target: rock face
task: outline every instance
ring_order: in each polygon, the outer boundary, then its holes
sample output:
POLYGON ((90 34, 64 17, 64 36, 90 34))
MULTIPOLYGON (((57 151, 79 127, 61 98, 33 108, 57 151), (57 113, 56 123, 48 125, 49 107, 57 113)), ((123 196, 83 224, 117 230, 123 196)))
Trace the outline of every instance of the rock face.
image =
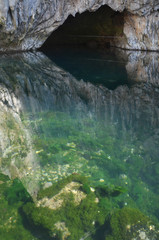
MULTIPOLYGON (((132 84, 130 88, 127 85, 119 86, 113 91, 101 85, 96 86, 89 82, 79 81, 75 79, 72 75, 56 65, 48 58, 43 54, 39 52, 33 53, 14 54, 9 56, 1 56, 0 63, 1 68, 0 83, 0 91, 1 95, 0 100, 0 106, 7 109, 11 109, 16 114, 20 114, 20 112, 40 112, 44 110, 48 110, 64 109, 69 111, 73 106, 77 106, 84 111, 93 109, 94 112, 99 112, 101 108, 106 111, 106 116, 109 111, 114 115, 123 108, 125 112, 120 113, 123 117, 123 121, 127 121, 129 119, 134 119, 133 123, 135 124, 139 123, 139 117, 141 113, 141 109, 145 109, 145 119, 152 120, 147 116, 159 116, 158 101, 158 90, 159 86, 158 77, 159 79, 158 53, 151 53, 147 54, 144 52, 127 51, 127 57, 125 51, 120 51, 121 58, 127 58, 127 65, 126 63, 127 74, 131 76, 132 84)), ((158 121, 159 117, 154 117, 151 123, 158 121)), ((141 121, 139 125, 142 124, 142 118, 141 121)), ((152 126, 150 122, 148 126, 152 126)))
POLYGON ((110 117, 115 123, 117 120, 122 122, 122 128, 125 129, 129 126, 132 131, 144 131, 143 119, 144 121, 146 119, 147 130, 153 128, 158 128, 159 110, 158 98, 159 94, 159 85, 158 80, 159 76, 158 69, 158 53, 152 53, 147 54, 139 52, 129 51, 127 56, 128 60, 126 67, 128 74, 133 75, 131 86, 129 87, 125 85, 118 87, 113 91, 101 85, 97 86, 94 85, 89 82, 77 81, 72 75, 56 65, 42 53, 32 53, 14 54, 9 57, 5 56, 0 59, 1 72, 0 81, 0 94, 1 92, 0 104, 1 108, 13 110, 13 115, 19 115, 24 112, 37 112, 57 110, 71 112, 73 108, 78 108, 78 110, 85 113, 92 112, 98 117, 103 117, 105 122, 109 121, 110 117), (101 112, 104 114, 101 116, 101 112))
POLYGON ((51 33, 61 25, 62 25, 69 15, 75 16, 77 12, 81 13, 87 10, 91 11, 95 11, 103 5, 107 5, 115 11, 124 12, 124 30, 125 38, 116 44, 118 46, 123 48, 148 50, 158 50, 159 46, 159 1, 157 0, 117 0, 89 0, 85 1, 77 0, 35 0, 5 0, 7 1, 0 0, 0 51, 24 50, 35 49, 40 47, 45 41, 51 33))
MULTIPOLYGON (((41 169, 37 161, 37 157, 42 149, 38 148, 34 149, 31 147, 33 130, 27 127, 27 121, 21 121, 21 116, 27 112, 33 114, 37 112, 61 111, 70 114, 73 109, 78 109, 78 113, 89 117, 94 116, 98 120, 102 119, 107 126, 110 122, 116 126, 116 123, 121 122, 120 129, 124 131, 126 129, 135 135, 144 133, 146 127, 146 139, 144 145, 152 159, 157 159, 159 152, 157 146, 159 139, 158 131, 159 121, 159 105, 158 101, 159 95, 159 90, 158 53, 152 53, 148 54, 132 51, 128 51, 129 56, 124 57, 128 59, 126 67, 128 74, 133 75, 132 85, 129 87, 125 85, 117 87, 115 90, 111 90, 101 85, 94 85, 89 82, 79 81, 74 78, 70 73, 65 71, 60 67, 56 65, 48 58, 44 54, 36 52, 37 53, 28 52, 28 53, 5 55, 0 58, 1 73, 0 78, 0 106, 1 110, 0 119, 0 170, 11 177, 18 177, 24 179, 23 183, 27 188, 28 192, 34 197, 37 191, 41 177, 41 169), (156 148, 156 152, 152 151, 156 148)), ((68 170, 60 169, 57 171, 64 173, 68 170)), ((52 172, 51 177, 57 177, 52 172)), ((66 146, 70 146, 74 143, 70 143, 66 146)), ((122 57, 123 51, 121 51, 121 57, 122 57)))

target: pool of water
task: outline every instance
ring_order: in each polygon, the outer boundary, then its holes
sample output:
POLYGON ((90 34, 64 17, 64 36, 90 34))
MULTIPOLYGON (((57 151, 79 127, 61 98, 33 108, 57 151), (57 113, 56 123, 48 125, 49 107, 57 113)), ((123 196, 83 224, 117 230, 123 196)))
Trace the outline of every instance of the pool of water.
POLYGON ((78 81, 82 79, 86 82, 90 82, 97 85, 101 84, 112 90, 116 88, 117 86, 121 85, 128 84, 128 78, 127 73, 125 67, 126 63, 126 59, 122 59, 117 55, 113 49, 105 49, 104 51, 101 49, 94 49, 88 48, 81 46, 67 47, 57 46, 51 49, 43 49, 44 53, 54 62, 60 66, 65 70, 70 72, 78 81))
POLYGON ((0 236, 2 240, 29 239, 39 240, 63 239, 78 240, 82 239, 95 240, 118 240, 141 239, 143 235, 152 240, 158 239, 159 210, 159 192, 158 188, 159 180, 159 102, 158 61, 159 57, 158 53, 125 52, 103 53, 99 51, 80 51, 69 49, 63 49, 50 52, 49 58, 41 52, 6 55, 0 57, 0 196, 0 236))

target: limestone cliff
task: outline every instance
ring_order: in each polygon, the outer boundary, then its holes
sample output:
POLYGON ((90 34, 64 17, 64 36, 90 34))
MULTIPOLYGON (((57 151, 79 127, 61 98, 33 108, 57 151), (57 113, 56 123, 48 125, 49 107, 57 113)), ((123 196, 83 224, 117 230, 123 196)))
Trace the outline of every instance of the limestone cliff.
POLYGON ((124 31, 125 39, 115 44, 118 46, 123 48, 149 50, 159 50, 159 0, 84 0, 20 0, 0 0, 0 51, 26 50, 39 48, 53 31, 63 24, 69 15, 75 16, 77 12, 81 13, 87 10, 91 11, 95 11, 103 5, 107 5, 115 11, 124 12, 124 31))

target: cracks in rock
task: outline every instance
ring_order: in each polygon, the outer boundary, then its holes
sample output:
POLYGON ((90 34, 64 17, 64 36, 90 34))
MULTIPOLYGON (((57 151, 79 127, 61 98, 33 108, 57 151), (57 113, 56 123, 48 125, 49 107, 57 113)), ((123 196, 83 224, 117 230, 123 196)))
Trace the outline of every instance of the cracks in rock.
MULTIPOLYGON (((158 28, 159 0, 155 0, 95 0, 86 0, 82 1, 78 0, 33 0, 35 1, 27 0, 24 1, 20 0, 8 1, 2 1, 1 5, 1 11, 6 19, 0 18, 1 44, 1 51, 4 51, 4 49, 27 50, 31 48, 38 48, 42 45, 50 34, 54 31, 67 19, 68 15, 72 15, 74 16, 78 13, 82 13, 87 10, 93 12, 97 10, 101 6, 107 5, 113 10, 121 12, 128 11, 138 17, 144 17, 149 27, 148 35, 149 41, 146 39, 145 45, 144 49, 154 50, 158 50, 157 36, 150 33, 154 30, 150 28, 155 24, 155 28, 158 28), (148 23, 152 21, 152 25, 148 23)), ((138 48, 142 49, 143 44, 142 39, 138 39, 135 43, 132 37, 135 32, 130 32, 131 28, 127 33, 128 37, 131 41, 131 48, 135 49, 138 48)), ((125 41, 119 45, 123 48, 127 48, 125 41)), ((138 22, 136 19, 136 26, 138 26, 138 22)), ((141 18, 141 22, 143 19, 141 18)))
POLYGON ((9 5, 8 12, 8 16, 11 22, 14 27, 15 29, 16 27, 16 22, 13 15, 11 7, 9 5))
POLYGON ((9 15, 12 21, 13 21, 13 17, 11 8, 9 7, 8 11, 8 15, 9 15))

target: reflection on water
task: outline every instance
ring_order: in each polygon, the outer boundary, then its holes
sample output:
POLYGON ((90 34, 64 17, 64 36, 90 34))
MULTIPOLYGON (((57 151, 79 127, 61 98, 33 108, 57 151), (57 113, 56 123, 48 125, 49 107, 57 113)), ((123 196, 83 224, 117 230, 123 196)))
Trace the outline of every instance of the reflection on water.
POLYGON ((81 47, 80 46, 71 48, 72 47, 64 47, 60 46, 50 50, 44 50, 45 54, 52 60, 57 64, 61 66, 64 70, 68 71, 78 80, 82 79, 86 82, 90 82, 97 85, 101 84, 112 90, 116 88, 117 86, 121 85, 128 84, 128 78, 127 73, 125 68, 126 60, 120 58, 116 55, 114 51, 110 51, 110 49, 104 51, 102 50, 97 50, 81 47))
MULTIPOLYGON (((87 78, 80 81, 74 78, 74 66, 71 74, 55 64, 42 53, 27 53, 8 56, 1 56, 0 61, 0 150, 0 202, 1 206, 0 215, 0 239, 17 239, 17 231, 19 239, 69 239, 73 240, 84 239, 103 239, 110 240, 140 238, 141 231, 149 239, 157 239, 157 225, 159 217, 158 199, 159 195, 158 187, 159 179, 158 145, 159 141, 159 108, 158 57, 157 53, 124 52, 120 51, 117 58, 125 64, 119 70, 120 64, 113 65, 108 75, 113 73, 113 69, 118 72, 122 71, 124 76, 129 76, 123 85, 118 84, 111 88, 109 84, 102 85, 102 81, 91 81, 87 78), (122 225, 122 218, 126 219, 126 226, 122 225), (141 212, 150 218, 154 222, 150 222, 141 212), (127 229, 123 234, 123 228, 127 229), (130 84, 126 85, 129 80, 130 84)), ((108 68, 101 73, 95 70, 92 64, 92 70, 103 79, 108 68)), ((119 78, 115 78, 116 84, 119 78)))

